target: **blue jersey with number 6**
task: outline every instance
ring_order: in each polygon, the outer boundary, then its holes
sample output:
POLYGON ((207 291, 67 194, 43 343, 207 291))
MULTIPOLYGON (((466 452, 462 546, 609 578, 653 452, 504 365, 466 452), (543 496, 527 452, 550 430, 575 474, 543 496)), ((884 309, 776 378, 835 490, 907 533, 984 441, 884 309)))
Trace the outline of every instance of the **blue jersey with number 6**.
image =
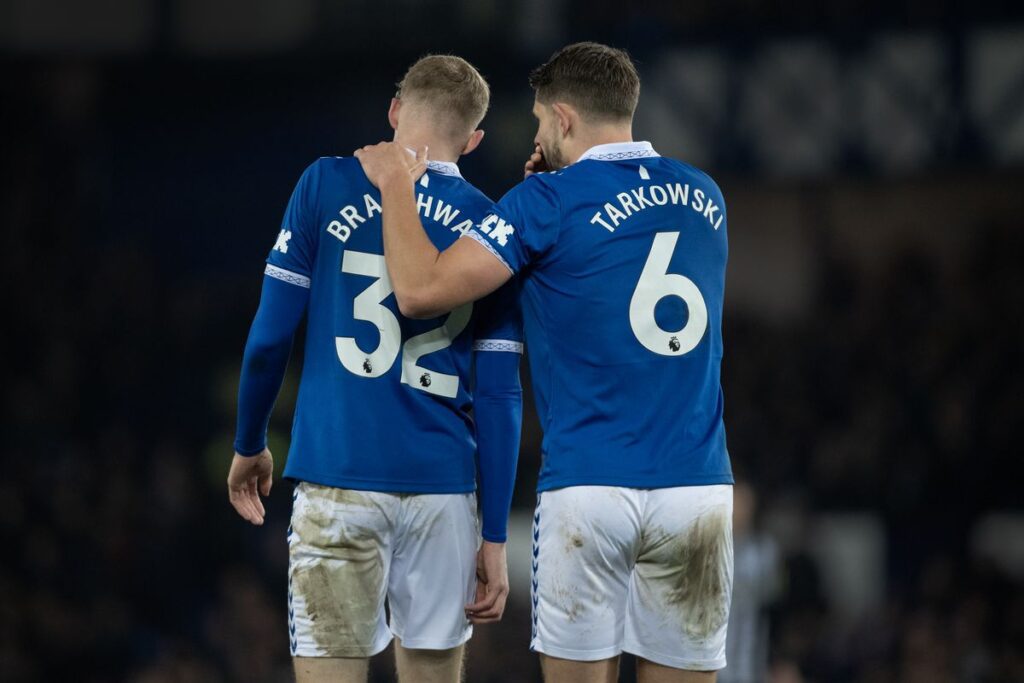
MULTIPOLYGON (((431 320, 410 320, 399 314, 383 255, 380 196, 354 158, 321 157, 304 172, 290 200, 279 235, 267 261, 266 275, 310 289, 303 368, 285 477, 337 487, 394 492, 455 493, 475 490, 476 444, 467 381, 474 349, 522 352, 522 334, 516 294, 511 283, 485 299, 431 320)), ((462 178, 455 163, 431 162, 416 187, 420 215, 428 235, 440 250, 447 247, 485 215, 493 203, 462 178)))
POLYGON ((645 488, 732 483, 724 426, 720 368, 722 356, 721 324, 727 249, 725 206, 719 188, 708 175, 684 163, 659 156, 648 143, 619 143, 592 148, 577 162, 558 172, 533 175, 511 190, 469 235, 520 276, 532 378, 544 438, 540 491, 576 485, 604 485, 645 488))

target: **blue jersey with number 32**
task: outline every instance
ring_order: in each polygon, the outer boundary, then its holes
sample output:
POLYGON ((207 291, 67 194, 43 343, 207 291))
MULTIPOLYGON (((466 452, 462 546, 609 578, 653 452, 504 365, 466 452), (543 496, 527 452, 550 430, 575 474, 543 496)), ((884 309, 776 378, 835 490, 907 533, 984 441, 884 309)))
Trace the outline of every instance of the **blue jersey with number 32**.
POLYGON ((732 477, 726 446, 720 373, 722 354, 721 324, 727 249, 725 207, 720 190, 708 175, 686 164, 657 155, 647 142, 596 146, 575 163, 558 172, 533 175, 511 190, 470 234, 520 276, 532 379, 544 438, 540 491, 575 485, 606 485, 645 488, 731 483, 732 477))
MULTIPOLYGON (((399 313, 383 257, 380 196, 354 158, 321 158, 305 171, 291 197, 278 238, 267 261, 266 275, 310 289, 303 368, 285 476, 336 487, 383 491, 435 493, 469 492, 475 489, 475 440, 467 382, 474 348, 522 351, 521 324, 513 284, 478 302, 431 320, 409 320, 399 313)), ((431 162, 416 187, 419 210, 428 235, 439 249, 446 248, 486 214, 492 202, 462 178, 454 164, 431 162)))

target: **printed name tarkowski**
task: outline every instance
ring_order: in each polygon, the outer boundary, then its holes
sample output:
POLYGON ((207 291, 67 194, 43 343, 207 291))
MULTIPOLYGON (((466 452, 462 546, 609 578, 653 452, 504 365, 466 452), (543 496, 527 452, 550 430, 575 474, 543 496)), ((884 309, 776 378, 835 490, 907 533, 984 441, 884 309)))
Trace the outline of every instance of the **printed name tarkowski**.
POLYGON ((695 187, 692 192, 689 184, 667 183, 663 185, 642 186, 627 192, 616 194, 616 204, 610 201, 604 204, 603 211, 598 211, 589 222, 593 224, 599 224, 612 233, 624 221, 634 214, 654 206, 664 206, 668 204, 690 206, 694 211, 703 215, 715 230, 719 228, 724 217, 721 207, 713 202, 704 190, 695 187))

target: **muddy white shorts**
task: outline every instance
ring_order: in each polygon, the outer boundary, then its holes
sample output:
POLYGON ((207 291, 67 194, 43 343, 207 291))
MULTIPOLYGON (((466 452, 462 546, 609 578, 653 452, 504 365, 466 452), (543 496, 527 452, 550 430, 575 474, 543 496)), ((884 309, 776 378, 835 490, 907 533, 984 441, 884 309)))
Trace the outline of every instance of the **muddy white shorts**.
POLYGON ((302 482, 295 489, 289 537, 288 613, 291 654, 298 657, 369 657, 383 650, 396 635, 406 648, 439 650, 453 648, 467 641, 473 632, 463 608, 474 596, 476 553, 479 541, 475 494, 396 494, 333 488, 302 482), (390 624, 385 618, 385 598, 389 604, 390 624))
POLYGON ((733 554, 732 537, 732 485, 717 485, 653 489, 638 489, 598 486, 576 486, 540 493, 534 519, 533 602, 533 628, 531 649, 553 657, 582 661, 596 661, 628 652, 661 665, 688 670, 717 670, 725 667, 725 642, 732 587, 733 554))

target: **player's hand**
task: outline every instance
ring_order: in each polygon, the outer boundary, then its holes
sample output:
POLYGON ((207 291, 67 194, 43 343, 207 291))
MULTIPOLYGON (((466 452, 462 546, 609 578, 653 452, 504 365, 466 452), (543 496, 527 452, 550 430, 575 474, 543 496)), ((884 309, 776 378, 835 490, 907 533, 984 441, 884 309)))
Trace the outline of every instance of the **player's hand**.
POLYGON ((540 145, 536 143, 535 150, 524 165, 524 179, 535 173, 541 172, 545 172, 549 170, 540 145))
POLYGON ((375 187, 380 188, 392 182, 405 182, 412 183, 425 173, 428 149, 425 145, 416 151, 415 156, 411 155, 404 146, 393 142, 382 142, 376 145, 369 145, 355 151, 354 155, 360 163, 366 176, 375 187))
POLYGON ((273 474, 273 460, 271 452, 266 447, 261 453, 251 456, 243 456, 235 453, 227 479, 229 501, 242 518, 258 526, 263 524, 266 512, 259 495, 269 496, 271 490, 273 474))
POLYGON ((474 625, 498 622, 502 617, 509 590, 509 585, 505 544, 483 541, 477 555, 477 586, 475 603, 466 606, 467 616, 474 625))

